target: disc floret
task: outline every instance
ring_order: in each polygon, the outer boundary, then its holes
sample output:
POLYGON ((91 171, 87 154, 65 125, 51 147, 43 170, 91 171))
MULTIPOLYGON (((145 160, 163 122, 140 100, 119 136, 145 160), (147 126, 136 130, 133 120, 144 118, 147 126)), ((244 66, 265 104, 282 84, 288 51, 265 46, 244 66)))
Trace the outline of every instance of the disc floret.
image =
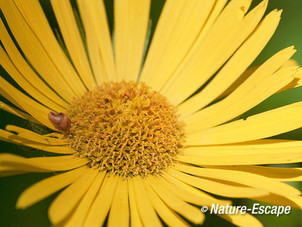
POLYGON ((174 158, 181 150, 184 139, 183 122, 180 120, 175 107, 169 103, 165 97, 158 92, 154 91, 144 83, 128 82, 112 82, 106 83, 92 91, 87 92, 85 95, 73 102, 68 111, 68 116, 72 122, 71 127, 66 137, 71 147, 76 150, 79 157, 87 157, 90 161, 89 166, 105 171, 125 177, 130 177, 140 175, 144 177, 149 174, 159 173, 173 164, 174 158))

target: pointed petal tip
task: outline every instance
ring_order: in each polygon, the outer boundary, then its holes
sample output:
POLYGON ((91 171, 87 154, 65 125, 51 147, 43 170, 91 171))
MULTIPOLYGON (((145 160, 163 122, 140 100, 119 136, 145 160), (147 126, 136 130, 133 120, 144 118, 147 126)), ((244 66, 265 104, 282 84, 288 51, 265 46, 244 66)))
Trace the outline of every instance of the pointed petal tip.
POLYGON ((277 12, 281 18, 282 12, 283 14, 283 9, 278 10, 277 12))
POLYGON ((286 52, 289 51, 287 52, 292 52, 292 56, 294 53, 298 50, 296 50, 294 45, 290 45, 292 46, 289 46, 285 48, 282 50, 280 50, 286 52))
POLYGON ((271 11, 270 14, 274 14, 279 17, 281 17, 281 15, 283 11, 283 9, 277 10, 279 9, 275 9, 271 11))
POLYGON ((266 9, 268 5, 268 0, 263 0, 261 3, 260 2, 258 6, 262 8, 263 7, 266 9))

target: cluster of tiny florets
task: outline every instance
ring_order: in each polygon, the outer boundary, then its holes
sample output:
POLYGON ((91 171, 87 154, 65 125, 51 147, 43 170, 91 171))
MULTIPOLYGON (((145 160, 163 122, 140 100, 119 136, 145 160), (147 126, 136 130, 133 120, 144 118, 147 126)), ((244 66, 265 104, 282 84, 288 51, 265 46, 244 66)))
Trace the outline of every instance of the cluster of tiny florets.
POLYGON ((173 159, 181 150, 184 139, 183 124, 180 120, 176 112, 176 108, 168 102, 166 98, 143 83, 129 82, 112 82, 106 83, 92 91, 87 92, 85 95, 73 102, 68 111, 68 116, 72 122, 71 127, 66 137, 71 147, 76 150, 79 157, 87 157, 90 161, 89 166, 93 168, 98 168, 103 171, 120 175, 125 178, 140 175, 144 177, 149 174, 158 173, 166 169, 173 164, 173 159))

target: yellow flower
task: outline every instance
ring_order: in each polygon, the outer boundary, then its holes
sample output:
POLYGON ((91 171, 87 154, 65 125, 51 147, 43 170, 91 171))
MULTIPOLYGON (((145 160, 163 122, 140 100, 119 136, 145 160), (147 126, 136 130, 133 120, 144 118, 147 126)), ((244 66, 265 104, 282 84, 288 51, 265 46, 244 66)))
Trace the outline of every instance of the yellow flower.
MULTIPOLYGON (((189 224, 185 220, 195 224, 202 224, 206 216, 201 212, 200 207, 215 204, 230 205, 232 201, 215 198, 215 195, 228 198, 247 198, 279 205, 288 205, 301 210, 302 202, 300 191, 283 182, 302 180, 300 168, 281 168, 261 166, 267 164, 294 163, 302 161, 302 142, 267 138, 302 127, 302 103, 298 102, 243 119, 236 118, 275 93, 301 85, 301 70, 291 58, 295 51, 292 46, 282 50, 258 67, 248 68, 270 39, 279 23, 281 11, 273 11, 263 18, 267 4, 266 0, 249 11, 251 0, 234 0, 226 5, 227 0, 215 1, 177 1, 169 0, 165 4, 144 61, 149 20, 150 0, 115 0, 114 5, 114 32, 112 45, 104 3, 99 0, 77 0, 78 14, 67 0, 50 0, 60 30, 55 37, 38 0, 4 1, 0 2, 5 21, 0 21, 0 34, 2 45, 0 51, 1 65, 23 90, 18 90, 0 76, 0 94, 11 103, 0 103, 1 109, 49 129, 49 134, 41 134, 17 126, 7 125, 6 130, 0 130, 1 140, 57 154, 50 156, 27 158, 11 154, 0 154, 0 174, 4 176, 34 172, 56 172, 56 174, 33 185, 23 192, 17 202, 17 208, 24 209, 58 191, 63 189, 49 207, 49 217, 52 224, 68 226, 101 226, 107 218, 109 226, 159 226, 164 222, 170 226, 184 226, 189 224)), ((217 214, 221 217, 239 226, 261 226, 260 222, 250 214, 217 214)))

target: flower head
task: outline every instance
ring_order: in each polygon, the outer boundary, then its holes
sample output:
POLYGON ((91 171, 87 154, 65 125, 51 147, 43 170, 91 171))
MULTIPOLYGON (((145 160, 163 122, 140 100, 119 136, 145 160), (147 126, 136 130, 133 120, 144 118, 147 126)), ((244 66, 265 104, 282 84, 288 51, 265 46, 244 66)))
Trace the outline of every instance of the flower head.
MULTIPOLYGON (((102 226, 107 219, 108 226, 161 226, 163 222, 170 226, 185 226, 189 223, 202 224, 205 218, 199 207, 215 204, 231 206, 232 202, 221 198, 247 198, 279 205, 287 205, 301 209, 302 201, 299 190, 282 181, 301 181, 301 169, 269 167, 264 164, 296 163, 302 160, 302 141, 271 139, 267 138, 302 127, 302 103, 299 102, 241 119, 241 115, 275 93, 301 85, 301 70, 291 58, 295 51, 292 47, 281 50, 260 66, 248 68, 265 46, 278 26, 281 11, 273 11, 263 18, 267 4, 266 0, 250 10, 251 0, 213 1, 166 1, 151 42, 148 47, 148 32, 150 0, 114 0, 114 31, 111 37, 103 1, 97 0, 77 0, 76 10, 68 0, 50 0, 60 30, 55 36, 38 0, 0 1, 0 6, 4 16, 0 22, 0 37, 3 44, 0 48, 1 65, 19 86, 19 90, 0 76, 0 94, 9 101, 0 105, 2 109, 27 120, 49 132, 43 133, 7 124, 6 130, 0 130, 0 139, 9 142, 56 154, 41 157, 27 158, 11 154, 0 154, 0 175, 6 176, 31 172, 55 172, 56 174, 31 186, 22 193, 17 202, 17 208, 24 209, 58 191, 62 190, 49 207, 49 217, 52 224, 67 226, 102 226)), ((260 222, 251 215, 217 214, 221 217, 239 226, 261 226, 260 222)))

